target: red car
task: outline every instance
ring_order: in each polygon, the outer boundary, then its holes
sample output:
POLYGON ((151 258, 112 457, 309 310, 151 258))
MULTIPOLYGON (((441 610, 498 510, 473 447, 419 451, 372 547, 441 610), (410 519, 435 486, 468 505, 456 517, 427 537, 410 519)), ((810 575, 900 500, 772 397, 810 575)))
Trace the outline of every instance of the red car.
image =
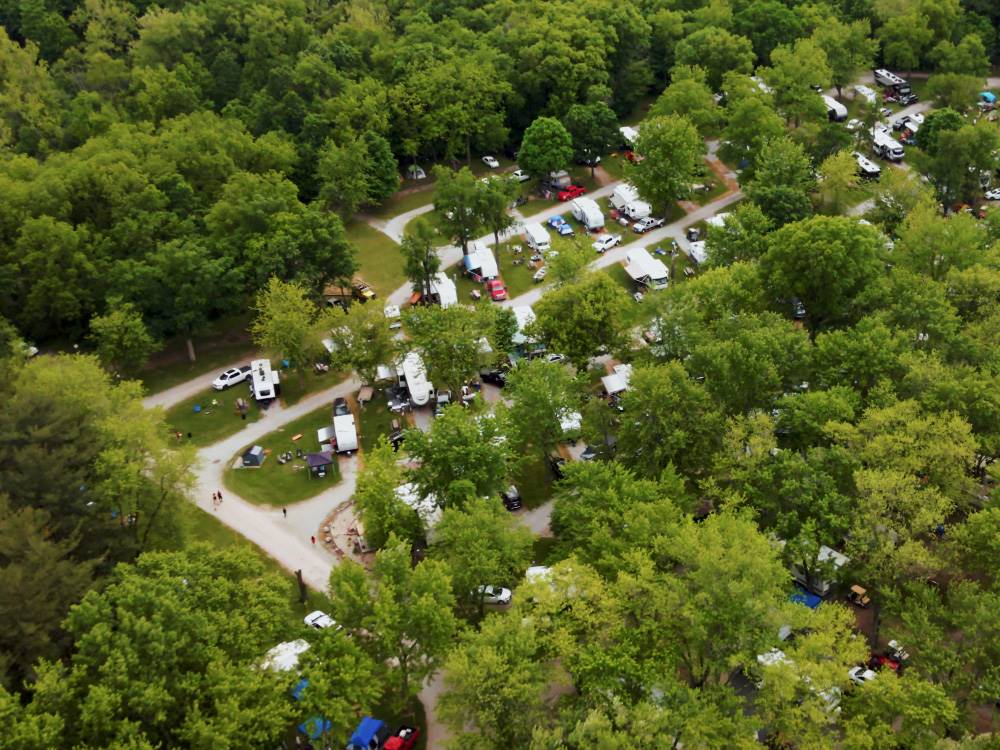
POLYGON ((572 200, 585 194, 586 190, 584 187, 576 185, 572 185, 560 191, 557 195, 559 201, 564 202, 572 200))
POLYGON ((507 299, 507 291, 502 280, 498 278, 491 279, 486 282, 486 288, 493 301, 501 301, 507 299))
POLYGON ((419 729, 407 726, 401 726, 394 735, 387 739, 383 747, 386 750, 413 750, 420 733, 419 729))

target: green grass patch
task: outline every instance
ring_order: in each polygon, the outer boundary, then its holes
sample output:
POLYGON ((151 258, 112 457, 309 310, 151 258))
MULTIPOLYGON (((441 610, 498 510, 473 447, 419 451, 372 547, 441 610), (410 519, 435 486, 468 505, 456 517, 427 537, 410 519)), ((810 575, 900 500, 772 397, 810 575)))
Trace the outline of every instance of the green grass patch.
POLYGON ((533 542, 532 549, 532 565, 538 565, 551 566, 563 559, 557 552, 558 540, 551 537, 536 537, 533 542))
POLYGON ((605 273, 631 294, 635 291, 635 283, 627 274, 623 265, 617 263, 604 267, 601 271, 605 273))
POLYGON ((346 225, 347 238, 357 247, 358 275, 372 286, 380 297, 386 297, 406 282, 399 245, 386 235, 361 221, 353 220, 346 225))
POLYGON ((508 297, 513 298, 525 293, 535 285, 532 276, 536 271, 528 265, 527 261, 531 254, 530 249, 519 237, 502 243, 496 253, 499 269, 508 291, 508 297), (520 256, 525 261, 514 266, 514 261, 519 257, 513 253, 512 248, 517 246, 522 247, 520 256))
POLYGON ((238 384, 225 391, 216 391, 210 388, 173 406, 166 411, 165 418, 168 425, 172 430, 182 432, 183 440, 198 446, 210 445, 237 432, 250 423, 258 420, 260 413, 255 401, 250 398, 246 384, 238 384), (246 420, 242 420, 235 407, 235 401, 240 398, 245 399, 249 405, 246 420), (192 436, 189 441, 186 436, 189 432, 192 436), (201 407, 199 411, 195 411, 196 405, 201 407))
POLYGON ((318 373, 311 367, 301 369, 301 374, 295 370, 281 369, 281 399, 284 404, 290 406, 295 404, 304 397, 323 389, 331 387, 345 378, 348 373, 332 371, 325 373, 318 373))
POLYGON ((281 576, 286 580, 288 587, 288 606, 285 614, 287 623, 288 638, 302 637, 305 631, 303 619, 307 614, 318 609, 329 612, 330 598, 323 592, 309 589, 306 603, 300 602, 299 591, 295 577, 261 549, 237 532, 222 523, 212 515, 192 503, 184 503, 179 507, 186 540, 191 543, 204 542, 215 548, 236 547, 247 547, 259 556, 267 571, 281 576))
POLYGON ((538 197, 535 197, 528 200, 528 202, 517 208, 520 214, 527 219, 529 219, 536 214, 541 212, 551 207, 555 201, 538 197))
POLYGON ((603 157, 601 165, 610 177, 616 180, 620 180, 625 179, 625 165, 628 161, 620 154, 615 152, 603 157))
POLYGON ((698 205, 703 206, 715 200, 723 195, 726 191, 726 183, 711 171, 701 182, 709 189, 694 194, 691 199, 698 205))
MULTIPOLYGON (((225 470, 224 481, 227 488, 247 500, 262 505, 283 506, 304 500, 321 492, 341 480, 336 461, 325 479, 313 478, 306 467, 304 459, 294 457, 297 447, 305 453, 319 451, 319 446, 316 440, 316 430, 332 424, 332 405, 325 405, 287 424, 256 442, 269 452, 263 465, 258 468, 233 468, 232 464, 225 470), (277 459, 279 454, 290 450, 293 454, 293 460, 281 465, 277 459), (295 442, 291 438, 299 433, 303 436, 295 442)), ((251 446, 244 446, 233 460, 251 446)))
POLYGON ((546 461, 535 452, 522 461, 517 471, 513 477, 513 482, 521 493, 522 501, 525 508, 532 509, 539 507, 552 498, 554 477, 546 461))
POLYGON ((433 178, 429 176, 428 179, 415 183, 408 181, 403 191, 398 192, 385 201, 382 205, 366 210, 367 214, 382 219, 389 219, 433 202, 433 178))
POLYGON ((591 176, 591 167, 583 165, 575 165, 568 170, 573 184, 583 186, 588 192, 600 187, 595 177, 591 176))
POLYGON ((168 340, 165 344, 136 375, 136 379, 142 382, 148 395, 158 393, 214 370, 222 370, 228 365, 245 358, 249 362, 255 350, 246 332, 248 317, 244 315, 226 317, 214 322, 204 333, 193 338, 197 360, 193 363, 188 360, 186 340, 179 337, 168 340))
POLYGON ((371 451, 381 436, 387 436, 392 432, 391 425, 393 419, 399 419, 401 426, 405 424, 405 419, 389 411, 384 391, 379 390, 374 395, 373 399, 358 410, 360 433, 359 440, 362 451, 371 451))

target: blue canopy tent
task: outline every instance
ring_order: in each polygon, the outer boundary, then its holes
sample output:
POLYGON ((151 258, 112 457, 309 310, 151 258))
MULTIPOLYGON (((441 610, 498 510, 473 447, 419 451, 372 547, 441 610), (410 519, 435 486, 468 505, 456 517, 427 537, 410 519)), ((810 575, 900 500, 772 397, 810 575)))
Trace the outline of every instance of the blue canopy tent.
POLYGON ((789 597, 790 601, 801 604, 815 610, 823 600, 818 596, 796 586, 796 590, 789 597))
POLYGON ((378 750, 388 735, 388 730, 385 724, 380 720, 365 716, 355 730, 345 750, 378 750))
POLYGON ((298 725, 299 732, 306 736, 311 740, 315 740, 329 733, 332 728, 332 722, 318 717, 313 717, 298 725))

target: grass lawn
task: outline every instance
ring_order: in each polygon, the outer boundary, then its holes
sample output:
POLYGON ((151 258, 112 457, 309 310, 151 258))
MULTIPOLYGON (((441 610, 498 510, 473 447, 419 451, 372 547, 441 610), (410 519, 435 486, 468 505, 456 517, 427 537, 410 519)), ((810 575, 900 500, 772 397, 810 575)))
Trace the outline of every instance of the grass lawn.
POLYGON ((420 215, 410 219, 404 227, 404 234, 410 231, 412 227, 419 222, 423 222, 430 225, 444 242, 450 242, 450 237, 446 236, 441 214, 436 211, 432 211, 420 215))
POLYGON ((558 544, 558 540, 551 537, 536 537, 533 542, 532 551, 532 564, 550 566, 563 559, 557 554, 555 549, 558 544))
POLYGON ((513 477, 513 482, 520 492, 524 508, 533 509, 541 506, 552 497, 554 478, 545 460, 535 452, 526 458, 513 477))
POLYGON ((605 170, 613 179, 618 180, 624 179, 624 175, 626 160, 623 156, 616 152, 614 152, 604 157, 603 157, 601 165, 605 170))
POLYGON ((294 458, 295 449, 300 448, 306 453, 317 451, 316 432, 319 428, 332 425, 332 405, 325 405, 270 433, 257 442, 269 454, 260 468, 227 468, 224 475, 224 482, 227 488, 251 502, 264 505, 285 506, 312 497, 340 480, 336 461, 325 479, 312 478, 302 459, 294 458), (277 461, 278 454, 289 450, 293 452, 293 460, 283 465, 277 461), (300 432, 302 436, 297 442, 290 439, 300 432))
POLYGON ((601 271, 608 274, 613 280, 625 289, 631 294, 635 291, 635 284, 626 272, 624 266, 619 263, 617 263, 604 267, 601 271))
POLYGON ((528 200, 528 202, 517 208, 521 215, 528 219, 552 206, 556 202, 552 200, 535 197, 528 200))
POLYGON ((267 572, 279 574, 286 580, 288 588, 287 631, 289 638, 301 637, 305 629, 303 618, 311 612, 318 609, 329 611, 329 599, 324 592, 309 590, 307 601, 303 603, 299 601, 299 590, 295 577, 255 545, 240 534, 226 526, 209 513, 201 509, 192 503, 184 503, 181 507, 182 522, 188 542, 204 542, 215 548, 245 546, 252 550, 261 558, 267 572))
POLYGON ((407 181, 403 188, 409 192, 398 192, 392 196, 380 206, 369 209, 365 212, 375 217, 383 219, 389 219, 433 202, 433 191, 434 179, 429 176, 427 180, 423 180, 418 183, 407 181))
POLYGON ((248 320, 246 315, 218 320, 203 334, 193 339, 197 360, 193 363, 188 360, 186 342, 183 338, 168 340, 161 351, 156 353, 136 376, 144 385, 147 393, 151 394, 160 392, 196 377, 215 370, 222 370, 225 366, 243 359, 249 364, 255 349, 246 332, 248 320))
POLYGON ((514 265, 515 256, 511 249, 515 246, 522 246, 522 252, 521 257, 525 258, 530 257, 531 251, 519 237, 500 244, 499 250, 494 253, 497 257, 499 270, 508 290, 508 297, 513 298, 525 293, 535 285, 532 277, 535 271, 525 263, 514 265))
POLYGON ((332 371, 325 373, 318 373, 311 367, 302 371, 301 379, 297 372, 289 370, 281 370, 281 399, 284 404, 290 406, 295 404, 304 397, 312 393, 334 385, 347 377, 347 373, 332 371))
POLYGON ((353 220, 346 225, 347 238, 358 248, 357 256, 359 276, 374 288, 380 297, 385 297, 406 282, 403 266, 397 243, 381 232, 360 221, 353 220))
POLYGON ((245 384, 238 384, 220 393, 209 388, 196 395, 177 404, 167 410, 165 415, 167 424, 173 429, 185 435, 190 432, 192 436, 190 442, 197 446, 209 445, 237 432, 249 423, 258 420, 260 413, 255 401, 249 397, 248 390, 245 384), (235 401, 239 398, 245 399, 249 405, 246 421, 242 420, 235 408, 235 401), (201 411, 195 412, 195 405, 201 405, 201 411))
POLYGON ((373 449, 380 436, 388 436, 391 431, 391 423, 393 419, 399 419, 401 424, 405 424, 405 419, 389 411, 384 391, 378 390, 372 400, 358 410, 360 432, 359 439, 362 451, 366 452, 373 449))

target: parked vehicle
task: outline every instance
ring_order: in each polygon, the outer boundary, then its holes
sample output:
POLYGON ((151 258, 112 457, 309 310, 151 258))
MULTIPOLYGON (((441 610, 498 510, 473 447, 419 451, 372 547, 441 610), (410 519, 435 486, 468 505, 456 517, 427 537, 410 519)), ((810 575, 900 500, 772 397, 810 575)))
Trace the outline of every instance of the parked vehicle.
POLYGON ((482 160, 485 165, 492 169, 499 168, 500 164, 498 160, 495 157, 488 155, 482 157, 482 160))
POLYGON ((571 210, 575 219, 583 224, 588 231, 597 231, 603 228, 605 223, 603 214, 595 201, 589 198, 581 197, 571 202, 571 210))
POLYGON ((500 369, 495 368, 492 369, 480 371, 480 377, 482 381, 496 386, 502 388, 506 385, 506 373, 500 369))
POLYGON ((334 417, 347 415, 351 413, 349 405, 346 399, 342 397, 335 398, 333 405, 333 415, 334 417))
POLYGON ((561 236, 569 236, 573 234, 573 227, 560 215, 556 215, 551 217, 547 220, 547 224, 557 232, 561 236))
POLYGON ((993 188, 995 189, 988 190, 985 194, 985 198, 988 200, 1000 200, 1000 188, 993 188))
POLYGON ((531 249, 539 253, 548 252, 551 248, 550 238, 547 231, 539 223, 531 223, 524 226, 526 242, 531 249))
POLYGON ((872 148, 875 154, 883 158, 893 161, 901 161, 905 154, 903 146, 894 139, 888 127, 882 124, 878 124, 871 130, 872 140, 872 148))
POLYGON ((863 124, 861 120, 856 118, 851 118, 846 124, 846 129, 850 132, 854 132, 860 129, 863 124))
POLYGON ((560 202, 567 202, 584 195, 587 191, 584 187, 576 185, 571 185, 566 188, 561 190, 557 193, 557 197, 560 202))
POLYGON ((311 613, 304 618, 305 625, 317 629, 323 629, 336 627, 337 623, 334 619, 324 612, 318 610, 311 613))
POLYGON ((512 592, 508 589, 500 586, 488 585, 484 585, 477 588, 476 593, 482 595, 485 604, 500 605, 505 605, 510 603, 512 599, 512 592))
POLYGON ((839 122, 847 119, 848 111, 846 107, 835 99, 823 94, 822 98, 827 109, 827 113, 829 120, 839 122))
POLYGON ((258 402, 270 401, 280 395, 280 375, 278 371, 271 368, 270 360, 262 359, 250 362, 250 391, 253 398, 258 402))
POLYGON ((871 602, 866 590, 860 586, 856 585, 852 585, 848 593, 847 598, 851 603, 862 608, 866 608, 871 602))
POLYGON ((520 169, 516 169, 511 173, 511 177, 515 179, 520 182, 525 182, 530 181, 531 177, 524 170, 520 169))
POLYGON ((336 452, 350 455, 357 451, 359 446, 356 424, 354 415, 349 412, 345 415, 335 416, 333 420, 334 431, 336 443, 336 452))
POLYGON ((507 299, 507 291, 502 279, 496 278, 487 281, 485 287, 493 301, 501 301, 507 299))
POLYGON ((621 235, 604 234, 597 237, 597 239, 591 244, 597 253, 603 253, 621 243, 621 235))
POLYGON ((513 512, 522 509, 522 499, 520 493, 515 485, 511 485, 501 493, 501 498, 504 505, 507 510, 513 512))
POLYGON ((451 392, 447 390, 437 392, 434 411, 434 416, 436 417, 441 415, 446 407, 451 403, 451 392))
POLYGON ((656 228, 664 226, 665 222, 664 218, 656 218, 648 216, 637 221, 633 226, 633 231, 639 234, 641 234, 656 228))
POLYGON ((549 455, 548 460, 549 467, 557 479, 562 479, 564 475, 564 467, 567 460, 557 455, 549 455))
POLYGON ((881 171, 880 167, 862 154, 858 152, 852 152, 858 165, 858 174, 864 179, 876 180, 880 177, 881 171))
POLYGON ((363 303, 376 298, 376 292, 367 284, 361 280, 356 280, 352 286, 353 297, 363 303))
POLYGON ((876 678, 877 677, 877 673, 863 665, 859 665, 850 669, 848 675, 851 681, 857 685, 861 685, 876 678))
POLYGON ((247 365, 236 368, 231 368, 223 372, 213 381, 212 386, 214 390, 224 390, 232 386, 245 381, 250 377, 251 366, 247 365))
POLYGON ((390 737, 385 742, 382 750, 414 750, 418 739, 420 735, 420 730, 414 727, 403 725, 390 737))

